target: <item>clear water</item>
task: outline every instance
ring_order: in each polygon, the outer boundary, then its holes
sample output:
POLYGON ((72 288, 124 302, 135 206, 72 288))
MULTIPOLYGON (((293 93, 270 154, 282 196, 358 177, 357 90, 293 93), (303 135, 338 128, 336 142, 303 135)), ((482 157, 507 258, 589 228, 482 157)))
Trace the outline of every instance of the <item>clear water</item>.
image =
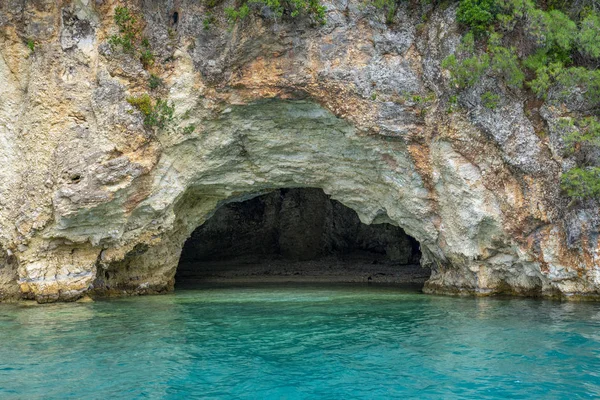
POLYGON ((600 396, 600 303, 565 303, 518 299, 478 299, 429 296, 405 290, 376 287, 269 286, 244 288, 213 288, 182 291, 171 295, 120 299, 90 303, 37 306, 0 305, 0 399, 74 398, 111 399, 162 398, 274 399, 429 398, 583 398, 600 396))

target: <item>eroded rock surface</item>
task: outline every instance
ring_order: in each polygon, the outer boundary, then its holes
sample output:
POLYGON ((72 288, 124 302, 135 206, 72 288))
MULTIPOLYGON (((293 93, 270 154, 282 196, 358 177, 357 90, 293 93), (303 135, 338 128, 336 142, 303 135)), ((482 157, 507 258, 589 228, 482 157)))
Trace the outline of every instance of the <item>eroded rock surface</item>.
POLYGON ((254 16, 229 30, 221 7, 210 11, 198 1, 130 1, 127 5, 141 16, 156 60, 148 72, 138 58, 111 47, 106 40, 117 31, 112 17, 117 1, 8 0, 0 3, 0 241, 0 298, 34 298, 39 301, 74 300, 87 293, 132 294, 171 291, 181 249, 187 237, 222 205, 281 188, 316 187, 356 212, 363 223, 386 222, 400 227, 419 241, 423 254, 421 263, 434 271, 424 290, 430 292, 484 294, 502 293, 575 297, 600 295, 600 272, 598 256, 598 209, 595 202, 574 204, 562 195, 557 181, 569 162, 560 158, 557 118, 570 111, 544 106, 538 112, 548 130, 548 136, 538 135, 523 93, 501 87, 491 79, 483 79, 459 97, 459 109, 448 113, 449 78, 440 63, 460 41, 454 6, 429 9, 426 23, 403 2, 391 27, 384 24, 382 14, 358 1, 326 2, 328 24, 315 27, 305 20, 280 21, 254 16), (175 119, 166 129, 145 128, 142 114, 125 99, 144 93, 167 99, 175 105, 175 119), (480 104, 480 94, 488 90, 502 95, 498 107, 492 110, 480 104), (165 82, 153 91, 149 87, 150 72, 165 82), (216 17, 208 30, 203 23, 209 11, 216 17), (175 26, 171 17, 176 10, 179 17, 175 26), (35 41, 33 52, 26 44, 35 41))

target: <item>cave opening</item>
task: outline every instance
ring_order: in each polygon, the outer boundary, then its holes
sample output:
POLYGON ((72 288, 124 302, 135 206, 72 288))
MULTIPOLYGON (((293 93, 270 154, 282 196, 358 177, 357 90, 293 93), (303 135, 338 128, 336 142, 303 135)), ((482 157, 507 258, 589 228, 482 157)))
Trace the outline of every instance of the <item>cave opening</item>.
POLYGON ((277 190, 242 201, 227 203, 216 210, 214 214, 193 232, 183 247, 175 279, 177 289, 207 283, 268 283, 272 282, 379 283, 422 285, 430 276, 430 269, 420 267, 421 253, 419 243, 399 227, 386 223, 368 225, 362 223, 355 211, 332 199, 319 188, 294 188, 277 190))

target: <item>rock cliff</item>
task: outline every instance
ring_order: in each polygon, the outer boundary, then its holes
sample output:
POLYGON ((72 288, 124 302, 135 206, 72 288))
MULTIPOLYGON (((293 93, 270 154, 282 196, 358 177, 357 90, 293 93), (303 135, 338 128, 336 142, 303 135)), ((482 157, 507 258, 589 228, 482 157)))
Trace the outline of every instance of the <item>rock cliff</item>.
POLYGON ((573 202, 562 194, 558 180, 571 161, 562 158, 558 119, 570 111, 535 102, 522 90, 513 90, 486 76, 459 96, 449 113, 450 76, 441 66, 443 59, 455 51, 461 40, 455 4, 423 5, 416 13, 409 3, 401 3, 390 26, 375 8, 355 0, 326 1, 327 24, 319 25, 307 19, 276 19, 257 14, 230 26, 220 6, 211 11, 198 0, 130 0, 126 5, 138 16, 146 47, 152 48, 152 61, 110 45, 110 37, 118 32, 114 17, 115 7, 123 3, 115 0, 5 0, 0 3, 0 245, 0 299, 29 298, 42 302, 75 300, 86 293, 144 294, 171 291, 182 246, 191 233, 222 205, 282 188, 315 187, 355 211, 366 224, 389 223, 398 226, 421 243, 421 263, 433 270, 424 290, 431 293, 491 294, 501 293, 579 298, 600 295, 598 209, 595 202, 573 202), (165 110, 167 124, 152 126, 138 100, 147 94, 175 108, 165 110), (490 90, 499 95, 497 107, 484 107, 480 94, 490 90))

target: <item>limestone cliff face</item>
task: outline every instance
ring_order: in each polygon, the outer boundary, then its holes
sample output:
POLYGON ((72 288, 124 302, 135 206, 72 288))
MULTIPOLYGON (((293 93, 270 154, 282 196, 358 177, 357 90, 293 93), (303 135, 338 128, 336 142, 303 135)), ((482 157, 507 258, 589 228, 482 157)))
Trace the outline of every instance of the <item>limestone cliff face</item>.
POLYGON ((186 238, 221 205, 280 188, 317 187, 357 212, 362 222, 396 224, 421 243, 422 263, 434 270, 425 288, 429 292, 490 294, 499 292, 532 295, 597 296, 600 292, 600 269, 598 257, 598 210, 595 204, 573 204, 562 195, 557 181, 569 162, 560 158, 557 118, 569 112, 529 101, 524 93, 506 89, 487 77, 459 97, 457 110, 448 113, 449 77, 440 64, 461 40, 453 6, 425 10, 430 16, 425 24, 407 3, 399 8, 394 26, 384 25, 382 13, 355 0, 327 2, 327 25, 315 27, 305 20, 279 21, 255 15, 229 29, 221 8, 213 9, 214 22, 205 30, 206 9, 198 0, 129 0, 127 6, 140 15, 156 61, 147 71, 138 58, 112 48, 106 41, 116 31, 113 16, 117 0, 3 0, 0 9, 0 298, 34 298, 40 302, 77 299, 87 292, 154 293, 172 289, 179 255, 186 238), (175 107, 175 120, 164 129, 144 127, 143 115, 125 99, 143 93, 169 100, 175 107), (501 95, 498 107, 492 110, 480 104, 480 93, 490 90, 501 95), (165 83, 154 90, 147 87, 151 72, 165 83))

